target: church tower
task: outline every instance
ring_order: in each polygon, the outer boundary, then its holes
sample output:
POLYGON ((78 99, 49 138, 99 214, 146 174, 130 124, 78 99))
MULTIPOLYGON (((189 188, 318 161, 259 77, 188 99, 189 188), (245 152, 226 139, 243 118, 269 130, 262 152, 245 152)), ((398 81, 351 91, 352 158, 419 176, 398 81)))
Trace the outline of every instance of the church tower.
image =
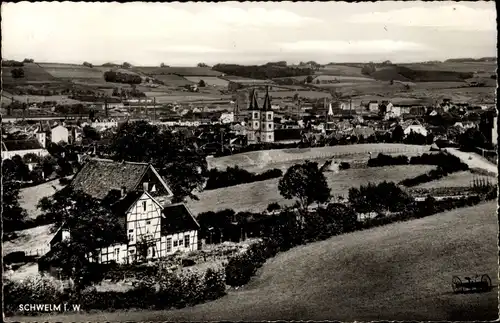
POLYGON ((266 87, 266 93, 263 106, 261 112, 261 126, 260 130, 261 134, 261 142, 274 142, 274 114, 271 105, 271 103, 268 91, 268 87, 266 87))
POLYGON ((247 131, 248 137, 248 143, 257 143, 261 141, 260 131, 261 127, 261 112, 258 105, 257 94, 255 90, 252 90, 250 97, 250 104, 248 110, 250 114, 247 131))

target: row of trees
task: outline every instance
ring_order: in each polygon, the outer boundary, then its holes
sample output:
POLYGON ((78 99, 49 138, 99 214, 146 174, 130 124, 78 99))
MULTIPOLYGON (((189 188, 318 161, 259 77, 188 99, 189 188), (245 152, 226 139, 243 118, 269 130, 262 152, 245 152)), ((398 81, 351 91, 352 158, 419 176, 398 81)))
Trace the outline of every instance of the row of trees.
POLYGON ((124 73, 112 71, 106 71, 104 74, 104 78, 106 82, 122 83, 133 84, 140 84, 142 81, 142 79, 139 75, 124 73))
POLYGON ((299 68, 276 66, 274 65, 248 66, 232 64, 217 64, 212 67, 212 69, 229 75, 258 79, 269 79, 285 77, 300 76, 304 76, 311 75, 315 72, 310 68, 299 68))

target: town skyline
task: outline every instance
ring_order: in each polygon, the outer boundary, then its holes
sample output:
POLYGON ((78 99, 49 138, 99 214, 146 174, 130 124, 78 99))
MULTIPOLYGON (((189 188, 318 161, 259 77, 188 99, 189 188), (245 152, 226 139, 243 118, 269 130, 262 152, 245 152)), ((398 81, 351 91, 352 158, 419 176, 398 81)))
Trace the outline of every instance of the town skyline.
POLYGON ((496 56, 496 10, 493 2, 466 3, 446 2, 433 3, 388 1, 383 3, 241 3, 229 2, 213 4, 204 3, 166 4, 140 3, 115 4, 109 3, 10 3, 2 5, 3 58, 20 60, 29 57, 41 62, 76 63, 87 61, 97 64, 127 61, 134 65, 153 66, 163 63, 173 66, 191 66, 201 62, 209 64, 228 63, 253 65, 274 61, 286 61, 292 64, 302 61, 316 61, 323 64, 331 62, 361 62, 389 60, 396 63, 429 61, 463 57, 475 58, 496 56))

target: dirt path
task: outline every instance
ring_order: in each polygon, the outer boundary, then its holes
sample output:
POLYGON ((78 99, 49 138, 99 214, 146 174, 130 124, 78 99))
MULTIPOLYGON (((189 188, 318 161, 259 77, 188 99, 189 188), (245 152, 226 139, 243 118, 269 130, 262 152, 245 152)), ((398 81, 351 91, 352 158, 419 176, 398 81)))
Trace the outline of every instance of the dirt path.
POLYGON ((480 168, 493 173, 498 174, 498 166, 490 162, 486 159, 479 155, 475 153, 465 152, 459 150, 455 148, 447 148, 445 150, 459 158, 471 168, 480 168))

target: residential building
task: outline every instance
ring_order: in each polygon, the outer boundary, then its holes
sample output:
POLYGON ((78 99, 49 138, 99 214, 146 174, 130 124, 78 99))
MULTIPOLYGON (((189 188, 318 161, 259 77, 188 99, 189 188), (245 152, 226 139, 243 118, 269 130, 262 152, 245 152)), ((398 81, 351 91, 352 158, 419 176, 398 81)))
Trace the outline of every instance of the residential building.
POLYGON ((408 123, 405 123, 403 126, 405 136, 408 135, 413 132, 419 134, 424 135, 422 136, 427 136, 428 132, 426 128, 419 122, 415 120, 413 120, 408 123))
POLYGON ((248 143, 269 142, 274 142, 274 115, 272 110, 271 105, 268 89, 266 89, 266 93, 263 105, 261 109, 259 106, 256 92, 253 90, 252 96, 248 110, 250 114, 247 131, 248 143))
MULTIPOLYGON (((89 195, 100 200, 109 199, 114 196, 117 200, 112 205, 111 209, 120 220, 120 225, 126 232, 126 239, 122 241, 117 241, 109 246, 98 250, 96 258, 88 258, 92 261, 103 263, 111 262, 122 263, 129 263, 144 260, 152 260, 167 256, 179 251, 184 252, 199 250, 198 232, 199 225, 186 205, 181 203, 172 204, 173 194, 165 181, 158 173, 152 165, 145 163, 119 162, 102 159, 89 159, 82 168, 75 176, 69 186, 76 190, 80 190, 89 195), (145 245, 147 249, 146 254, 140 254, 139 244, 145 245)), ((71 234, 63 225, 60 235, 56 234, 51 242, 52 246, 71 234)))
POLYGON ((8 140, 2 141, 2 148, 1 155, 2 159, 10 159, 18 154, 21 158, 28 154, 34 154, 40 157, 49 155, 48 151, 45 149, 37 139, 29 139, 25 140, 8 140))

